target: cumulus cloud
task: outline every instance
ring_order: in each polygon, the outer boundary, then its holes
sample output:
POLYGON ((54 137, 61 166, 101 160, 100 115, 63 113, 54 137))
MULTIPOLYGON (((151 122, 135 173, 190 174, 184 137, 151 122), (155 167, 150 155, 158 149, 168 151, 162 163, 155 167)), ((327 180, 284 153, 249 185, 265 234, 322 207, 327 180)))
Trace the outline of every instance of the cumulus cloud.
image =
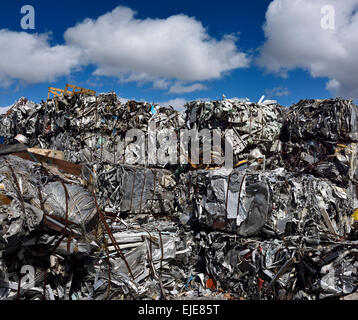
POLYGON ((358 0, 275 0, 269 5, 266 15, 266 22, 264 26, 265 35, 267 39, 262 48, 258 63, 268 71, 286 75, 288 71, 298 68, 308 70, 313 77, 329 77, 326 87, 332 94, 352 98, 358 98, 358 66, 357 62, 358 50, 358 0), (328 11, 322 9, 328 4, 336 11, 333 20, 327 16, 328 11), (333 29, 325 28, 327 21, 335 23, 333 29))
POLYGON ((246 54, 238 50, 235 37, 227 35, 218 40, 211 37, 201 23, 194 18, 182 14, 169 17, 165 19, 139 19, 135 17, 136 12, 126 7, 119 6, 112 11, 101 16, 97 20, 87 19, 66 31, 65 36, 66 41, 69 45, 79 47, 96 67, 95 74, 103 76, 113 76, 129 81, 161 79, 173 79, 185 81, 200 81, 221 78, 225 73, 238 68, 248 67, 249 59, 246 54))
POLYGON ((93 75, 115 77, 125 82, 152 83, 154 89, 168 90, 172 86, 171 93, 184 93, 202 89, 205 87, 196 82, 220 78, 234 69, 247 67, 250 61, 249 57, 236 46, 237 39, 230 35, 225 35, 220 39, 216 39, 210 36, 200 21, 182 14, 171 16, 165 19, 136 19, 136 12, 126 7, 120 6, 96 19, 87 19, 66 30, 64 35, 65 43, 61 45, 51 45, 48 34, 32 34, 24 32, 16 32, 5 29, 0 29, 0 46, 5 49, 0 51, 0 86, 5 87, 9 86, 16 80, 28 83, 51 82, 59 77, 69 75, 77 68, 91 64, 96 68, 93 75), (186 86, 177 82, 186 82, 186 86))
POLYGON ((157 89, 161 89, 166 90, 169 86, 170 82, 168 80, 162 79, 155 79, 157 80, 153 80, 153 88, 157 89))
POLYGON ((281 97, 290 95, 291 93, 289 89, 285 87, 276 87, 274 88, 265 90, 265 94, 269 97, 281 97))
MULTIPOLYGON (((183 98, 177 98, 166 101, 162 102, 158 102, 159 105, 162 106, 166 107, 171 106, 176 110, 180 112, 185 110, 186 108, 183 106, 187 103, 191 101, 183 98)), ((208 97, 204 98, 200 98, 196 100, 205 101, 211 101, 212 99, 208 97)))
POLYGON ((49 42, 49 38, 48 34, 32 34, 24 32, 15 32, 4 29, 0 29, 0 46, 2 49, 0 52, 0 86, 7 87, 15 80, 21 80, 27 83, 35 83, 52 81, 61 76, 69 75, 74 68, 80 66, 80 61, 81 51, 77 48, 61 45, 51 46, 49 42))
POLYGON ((195 83, 191 85, 184 85, 183 83, 177 82, 170 88, 169 93, 174 93, 178 94, 189 93, 196 91, 204 90, 208 89, 203 84, 199 83, 195 83))
POLYGON ((182 112, 181 111, 185 110, 184 105, 188 102, 186 99, 182 98, 175 98, 177 99, 173 99, 166 101, 157 103, 161 106, 166 107, 172 106, 175 110, 182 112))

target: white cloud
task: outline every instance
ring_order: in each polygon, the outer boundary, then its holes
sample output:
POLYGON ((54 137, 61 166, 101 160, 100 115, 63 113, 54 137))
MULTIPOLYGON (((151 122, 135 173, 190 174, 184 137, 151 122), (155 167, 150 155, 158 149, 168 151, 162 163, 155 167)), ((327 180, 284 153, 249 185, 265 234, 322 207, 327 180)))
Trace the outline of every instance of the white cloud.
POLYGON ((80 65, 80 50, 75 48, 62 45, 50 46, 49 41, 48 34, 32 34, 24 32, 15 32, 4 29, 0 29, 0 46, 2 49, 0 52, 0 86, 7 87, 15 80, 21 80, 27 83, 35 83, 52 81, 58 77, 71 74, 72 69, 80 65))
POLYGON ((62 76, 67 76, 80 67, 91 64, 96 67, 93 75, 115 77, 125 82, 152 83, 154 89, 166 90, 172 86, 172 92, 191 92, 205 87, 195 82, 221 78, 229 71, 249 66, 250 59, 246 54, 240 51, 236 45, 236 38, 231 35, 226 35, 219 39, 212 38, 199 20, 182 14, 171 16, 165 19, 139 19, 135 17, 136 13, 129 8, 120 6, 94 20, 87 19, 68 29, 64 35, 65 43, 61 45, 51 45, 48 34, 32 34, 25 32, 16 32, 5 29, 0 29, 0 62, 0 86, 7 87, 17 80, 27 83, 50 82, 62 76), (186 86, 176 84, 176 81, 185 82, 186 86))
MULTIPOLYGON (((176 110, 180 112, 185 110, 184 105, 189 102, 191 101, 183 98, 176 98, 163 102, 158 102, 159 105, 165 107, 171 106, 176 110)), ((211 101, 212 99, 208 97, 204 98, 199 98, 195 100, 206 101, 211 101)))
POLYGON ((291 94, 290 90, 288 88, 284 87, 276 87, 274 88, 265 90, 266 95, 269 97, 278 97, 287 96, 291 94))
POLYGON ((9 106, 5 107, 0 107, 0 114, 3 114, 7 112, 12 106, 9 106))
POLYGON ((163 102, 158 102, 159 105, 164 107, 168 107, 171 106, 176 110, 181 112, 181 111, 185 110, 184 105, 188 102, 186 99, 182 98, 175 98, 177 99, 173 99, 163 102))
POLYGON ((178 94, 189 93, 196 91, 204 90, 208 89, 203 84, 199 83, 195 83, 191 85, 186 85, 182 83, 178 82, 177 82, 170 88, 169 93, 174 93, 178 94))
POLYGON ((137 19, 133 10, 121 6, 95 20, 87 19, 66 31, 65 38, 68 44, 82 49, 84 53, 97 68, 94 74, 98 75, 118 77, 123 80, 132 81, 160 79, 173 79, 185 81, 200 81, 220 78, 227 72, 239 68, 248 67, 250 58, 245 54, 237 49, 234 37, 228 35, 219 40, 212 38, 202 24, 194 18, 182 14, 169 17, 165 19, 137 19))
POLYGON ((157 80, 153 80, 153 88, 157 89, 161 89, 166 90, 169 86, 170 82, 164 79, 155 79, 157 80))
POLYGON ((301 68, 308 70, 313 77, 329 77, 326 88, 336 95, 352 98, 358 98, 358 65, 357 61, 358 51, 358 0, 275 0, 270 4, 266 14, 266 21, 264 29, 267 40, 261 49, 261 55, 258 62, 269 71, 284 75, 290 70, 301 68), (320 10, 327 4, 332 5, 335 10, 335 28, 331 30, 322 28, 321 22, 324 17, 320 10))
POLYGON ((125 105, 128 101, 133 100, 135 99, 131 99, 119 97, 120 98, 118 98, 122 105, 125 105))

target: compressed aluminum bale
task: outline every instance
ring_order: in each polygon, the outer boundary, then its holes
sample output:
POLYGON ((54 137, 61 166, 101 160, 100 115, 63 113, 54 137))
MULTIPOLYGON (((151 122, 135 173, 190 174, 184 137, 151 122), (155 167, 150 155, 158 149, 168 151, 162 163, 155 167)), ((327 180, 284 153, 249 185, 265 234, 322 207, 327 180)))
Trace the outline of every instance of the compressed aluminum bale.
POLYGON ((348 236, 351 231, 352 221, 351 217, 358 205, 356 191, 351 183, 347 188, 340 188, 327 179, 320 179, 310 175, 298 175, 287 172, 282 168, 277 170, 257 172, 247 169, 201 171, 191 172, 182 176, 182 181, 179 185, 179 205, 183 213, 182 222, 186 223, 190 218, 212 229, 231 232, 246 237, 256 235, 262 231, 271 236, 277 236, 287 233, 289 227, 295 226, 297 234, 336 238, 348 236))
POLYGON ((237 297, 252 300, 313 300, 343 296, 357 291, 358 268, 356 241, 346 241, 339 243, 323 243, 317 247, 317 240, 300 237, 294 240, 288 236, 281 239, 266 239, 255 237, 247 239, 219 232, 200 232, 198 246, 204 252, 206 272, 217 282, 220 287, 232 293, 237 297))
POLYGON ((84 230, 86 230, 86 226, 90 225, 92 221, 96 218, 97 212, 93 197, 90 193, 81 186, 68 184, 63 184, 59 181, 48 183, 42 190, 44 200, 45 198, 44 207, 47 213, 65 219, 66 217, 66 192, 68 192, 68 199, 67 197, 68 206, 67 219, 75 224, 83 226, 84 230))
POLYGON ((357 120, 357 108, 351 100, 337 99, 329 99, 325 100, 302 100, 297 104, 290 107, 287 111, 280 139, 282 140, 282 146, 280 154, 280 166, 284 166, 288 170, 294 172, 300 171, 304 173, 312 174, 317 177, 324 178, 328 177, 333 182, 344 188, 348 188, 348 183, 357 177, 358 159, 358 149, 356 141, 358 137, 357 120))
POLYGON ((266 223, 271 204, 269 185, 264 179, 260 180, 259 174, 251 174, 241 170, 232 170, 219 169, 221 170, 201 171, 188 173, 186 177, 182 180, 179 202, 184 215, 188 214, 193 218, 210 228, 218 230, 233 232, 243 236, 250 236, 259 232, 266 223), (195 202, 196 206, 190 206, 190 201, 195 202), (189 198, 187 203, 183 198, 185 195, 189 198))
POLYGON ((357 106, 350 100, 339 99, 315 100, 302 100, 297 104, 290 107, 287 113, 285 123, 285 129, 291 141, 306 139, 311 139, 311 138, 334 142, 345 141, 358 142, 357 106))
POLYGON ((3 185, 2 194, 10 199, 10 204, 2 205, 7 212, 7 218, 4 228, 4 239, 17 235, 21 236, 26 234, 39 228, 45 214, 62 219, 66 219, 66 197, 68 206, 67 219, 76 225, 80 232, 85 232, 93 223, 97 216, 97 210, 92 196, 88 191, 78 184, 73 184, 56 181, 50 181, 49 177, 40 164, 25 160, 12 156, 0 157, 0 180, 3 185), (41 199, 45 210, 45 212, 42 210, 41 199))
POLYGON ((124 213, 138 213, 169 214, 174 212, 175 196, 175 188, 176 184, 173 174, 169 171, 161 169, 150 169, 142 167, 123 165, 115 165, 100 163, 102 164, 95 164, 90 167, 90 172, 94 173, 93 177, 95 189, 99 199, 100 205, 108 211, 124 213))
POLYGON ((237 99, 225 99, 217 101, 194 101, 186 104, 186 127, 189 129, 196 129, 198 130, 207 129, 211 130, 219 128, 222 132, 222 140, 223 142, 226 129, 232 129, 234 132, 233 142, 234 156, 238 157, 246 155, 248 150, 257 147, 258 143, 265 154, 270 152, 275 141, 277 141, 281 132, 283 121, 284 108, 273 102, 257 104, 248 101, 237 99))

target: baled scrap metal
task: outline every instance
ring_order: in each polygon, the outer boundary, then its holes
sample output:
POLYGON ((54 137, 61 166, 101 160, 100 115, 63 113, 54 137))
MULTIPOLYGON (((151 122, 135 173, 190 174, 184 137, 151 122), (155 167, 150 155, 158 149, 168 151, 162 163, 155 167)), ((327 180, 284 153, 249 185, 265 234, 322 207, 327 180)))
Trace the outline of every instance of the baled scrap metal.
POLYGON ((247 237, 257 235, 261 232, 271 236, 278 236, 284 234, 293 226, 299 235, 314 235, 320 238, 333 237, 347 237, 351 231, 352 215, 358 205, 356 190, 352 184, 346 189, 337 186, 327 179, 320 179, 310 175, 297 175, 281 169, 257 172, 249 169, 243 170, 239 168, 232 171, 222 169, 218 170, 190 172, 183 177, 179 201, 184 217, 180 220, 187 222, 190 218, 212 229, 235 233, 241 236, 247 237))
POLYGON ((358 134, 358 129, 357 124, 358 118, 357 107, 351 100, 337 99, 329 99, 325 100, 302 100, 297 104, 290 107, 287 112, 284 123, 281 136, 282 143, 282 160, 281 165, 292 171, 301 171, 306 173, 310 173, 318 177, 328 177, 334 182, 342 186, 347 187, 347 182, 357 178, 356 172, 358 164, 357 159, 358 150, 357 146, 358 134))
POLYGON ((257 233, 263 226, 266 222, 270 204, 269 191, 267 183, 258 181, 246 185, 245 179, 248 177, 240 170, 233 171, 222 169, 221 170, 205 171, 200 171, 189 173, 189 181, 184 183, 184 192, 195 205, 187 208, 184 203, 183 210, 184 213, 189 213, 193 219, 198 219, 199 223, 202 223, 210 228, 226 231, 234 232, 244 236, 248 236, 257 233), (187 186, 191 189, 185 192, 187 186), (245 196, 245 206, 242 202, 245 196), (190 213, 190 209, 195 210, 190 213))
POLYGON ((13 156, 0 157, 0 179, 3 186, 1 193, 10 199, 10 204, 4 203, 2 208, 7 214, 7 220, 9 225, 3 227, 4 233, 1 237, 5 240, 13 236, 24 235, 39 228, 44 217, 52 221, 58 219, 63 222, 58 225, 71 224, 70 228, 78 229, 78 232, 85 233, 96 218, 96 208, 92 197, 86 190, 75 181, 72 185, 67 182, 63 182, 55 176, 48 176, 40 164, 21 159, 13 156), (24 233, 26 229, 28 232, 24 233))
POLYGON ((335 143, 313 140, 307 140, 299 142, 284 142, 282 145, 282 151, 280 155, 281 159, 285 160, 277 161, 288 170, 294 172, 300 172, 313 175, 317 177, 328 178, 333 182, 343 187, 347 187, 349 181, 357 180, 358 174, 358 150, 357 143, 335 143))
POLYGON ((29 121, 30 115, 36 114, 39 106, 23 97, 22 97, 10 108, 2 118, 0 126, 0 135, 8 139, 14 139, 16 135, 20 133, 26 135, 30 134, 36 130, 33 119, 29 121), (24 125, 26 122, 26 128, 24 125))
POLYGON ((274 142, 278 140, 282 128, 284 109, 276 103, 272 102, 257 104, 248 101, 237 99, 225 99, 217 101, 194 101, 186 104, 186 127, 189 129, 194 129, 198 130, 207 129, 211 130, 218 129, 222 130, 222 140, 224 141, 225 129, 233 129, 234 135, 232 142, 235 156, 239 157, 243 154, 247 154, 249 150, 259 146, 262 152, 267 153, 273 151, 274 142))
MULTIPOLYGON (((178 279, 172 272, 172 267, 177 268, 181 265, 182 257, 186 255, 186 251, 181 250, 183 231, 179 229, 177 224, 163 219, 156 219, 146 214, 139 224, 136 218, 137 214, 129 217, 125 221, 109 222, 110 227, 116 240, 124 252, 125 260, 118 256, 112 246, 100 251, 98 256, 92 261, 92 269, 88 272, 81 288, 76 294, 84 296, 90 299, 120 299, 124 298, 129 299, 154 299, 170 297, 173 289, 184 285, 184 279, 178 279)), ((110 238, 106 236, 109 244, 110 238)))
MULTIPOLYGON (((60 136, 56 136, 56 144, 61 150, 61 141, 69 141, 73 145, 72 149, 67 148, 67 157, 71 157, 75 162, 107 162, 115 164, 120 163, 124 163, 128 160, 125 156, 125 150, 132 141, 126 140, 126 133, 132 129, 136 129, 146 137, 148 136, 148 127, 151 121, 155 126, 155 130, 171 129, 175 130, 179 127, 179 123, 182 119, 179 113, 170 108, 164 108, 156 106, 157 111, 153 115, 152 110, 153 106, 147 103, 140 103, 133 101, 129 101, 126 105, 122 105, 113 112, 110 109, 107 114, 103 112, 96 115, 92 114, 93 118, 97 120, 98 127, 93 128, 86 128, 74 135, 75 130, 69 132, 65 132, 60 136), (79 140, 75 143, 73 140, 79 140), (81 145, 78 146, 79 141, 81 145)), ((155 167, 155 164, 148 163, 148 156, 146 152, 146 164, 155 167)), ((78 123, 74 126, 80 128, 80 120, 76 119, 78 123)))
POLYGON ((98 245, 93 241, 94 237, 90 233, 96 225, 96 212, 94 202, 87 191, 80 185, 79 181, 67 179, 63 181, 57 176, 52 176, 48 174, 41 164, 32 162, 13 156, 0 157, 0 178, 2 186, 0 193, 10 201, 2 202, 0 209, 0 220, 1 224, 0 237, 0 252, 4 275, 0 284, 1 290, 5 295, 1 298, 12 299, 23 297, 31 299, 43 295, 51 299, 56 295, 50 287, 43 292, 42 286, 48 270, 47 285, 56 283, 55 270, 51 270, 50 260, 56 257, 60 257, 63 268, 73 268, 78 261, 74 260, 69 264, 65 257, 70 256, 86 256, 98 249, 98 245), (41 276, 39 281, 37 277, 33 288, 25 288, 23 283, 19 286, 19 274, 24 266, 35 268, 41 276))
POLYGON ((174 213, 175 193, 176 182, 172 173, 163 169, 146 168, 137 166, 123 165, 114 165, 102 163, 98 164, 94 164, 89 168, 89 172, 92 176, 96 192, 99 196, 101 206, 108 212, 110 211, 124 213, 136 213, 167 214, 174 213))
POLYGON ((352 100, 336 99, 328 99, 326 100, 302 100, 297 104, 290 107, 287 113, 285 123, 291 141, 305 139, 309 140, 311 138, 334 142, 345 141, 358 142, 358 137, 357 108, 352 100))
MULTIPOLYGON (((11 200, 10 204, 2 204, 0 214, 1 229, 0 234, 0 289, 1 299, 15 299, 20 297, 30 299, 101 299, 126 297, 131 298, 145 298, 170 294, 167 280, 173 281, 168 265, 177 263, 178 255, 185 256, 187 247, 183 248, 180 231, 176 223, 164 220, 160 221, 148 215, 138 224, 136 220, 138 215, 134 215, 135 219, 122 220, 105 218, 116 242, 97 224, 97 210, 92 195, 79 184, 80 180, 72 183, 60 181, 57 176, 48 176, 42 165, 11 156, 7 156, 0 159, 1 192, 11 200), (36 279, 35 286, 27 289, 17 284, 19 280, 16 275, 24 264, 35 268, 39 275, 36 279), (166 283, 162 283, 162 268, 168 268, 165 275, 166 283), (123 258, 114 247, 119 244, 123 258), (54 226, 43 222, 52 222, 54 226), (61 224, 62 228, 56 229, 61 224)), ((164 192, 161 187, 167 187, 172 183, 171 178, 160 171, 156 178, 160 180, 157 192, 164 192)), ((134 168, 120 168, 128 181, 134 168)), ((139 204, 137 198, 133 203, 139 204)))
POLYGON ((155 123, 156 130, 169 129, 178 129, 184 121, 180 113, 171 108, 166 108, 143 102, 129 101, 123 105, 115 93, 108 93, 97 96, 88 96, 78 95, 71 97, 57 97, 37 105, 24 99, 20 99, 11 109, 9 113, 0 121, 0 132, 9 142, 19 134, 21 134, 28 138, 30 147, 38 145, 44 149, 51 149, 64 151, 66 160, 76 163, 91 162, 95 161, 99 162, 124 163, 124 151, 127 144, 125 140, 126 133, 132 129, 137 129, 147 134, 149 122, 155 123))
MULTIPOLYGON (((92 222, 98 211, 91 195, 77 183, 54 177, 53 171, 43 172, 44 164, 19 165, 26 173, 16 172, 21 187, 10 187, 4 180, 0 216, 1 251, 7 265, 0 265, 0 275, 15 271, 8 261, 33 264, 37 256, 51 258, 51 278, 44 292, 46 299, 169 298, 189 297, 193 299, 208 295, 213 288, 222 288, 235 298, 256 299, 313 299, 344 296, 356 292, 357 270, 354 213, 358 207, 355 183, 356 161, 355 106, 344 100, 304 101, 287 111, 273 102, 255 104, 236 99, 208 102, 192 102, 187 105, 186 125, 174 110, 150 105, 132 102, 122 105, 114 94, 95 97, 58 98, 43 104, 47 109, 22 102, 13 110, 21 125, 15 128, 6 116, 0 123, 9 140, 19 133, 29 135, 30 144, 39 144, 44 148, 63 150, 67 159, 88 164, 84 172, 104 214, 108 229, 92 222), (195 171, 174 175, 171 171, 117 164, 124 160, 116 153, 123 144, 123 134, 134 127, 146 132, 149 120, 154 120, 159 128, 220 129, 233 128, 236 135, 234 154, 246 164, 233 170, 195 171), (6 235, 9 231, 22 239, 22 247, 15 247, 6 235), (45 217, 59 228, 39 232, 45 217), (40 186, 46 210, 57 213, 44 216, 38 192, 40 186), (64 228, 73 233, 71 238, 63 238, 64 228), (164 214, 163 219, 154 218, 151 214, 164 214), (182 225, 168 221, 178 217, 182 225), (288 112, 283 128, 283 115, 288 112), (80 254, 83 260, 72 259, 80 254), (71 224, 60 220, 67 217, 71 224), (17 259, 9 259, 15 252, 17 259), (70 198, 66 202, 66 189, 70 198)), ((7 286, 1 283, 0 295, 16 298, 16 288, 10 280, 7 286)), ((20 292, 20 296, 35 297, 43 295, 40 280, 31 294, 20 292)), ((4 169, 5 180, 13 179, 12 170, 4 169)))
POLYGON ((206 272, 214 277, 220 287, 229 291, 238 298, 252 299, 313 300, 347 295, 357 290, 358 264, 356 242, 350 241, 326 243, 318 246, 304 237, 295 241, 287 237, 280 239, 271 239, 267 240, 258 238, 243 239, 235 236, 216 232, 207 233, 200 232, 200 246, 204 248, 206 260, 206 272))

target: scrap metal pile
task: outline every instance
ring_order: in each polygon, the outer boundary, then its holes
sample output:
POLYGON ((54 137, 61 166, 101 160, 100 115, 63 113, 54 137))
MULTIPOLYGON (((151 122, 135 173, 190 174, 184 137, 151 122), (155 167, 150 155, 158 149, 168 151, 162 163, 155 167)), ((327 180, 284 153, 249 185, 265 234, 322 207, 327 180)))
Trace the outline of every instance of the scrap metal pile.
POLYGON ((155 121, 157 131, 167 127, 178 128, 183 121, 179 113, 171 108, 166 108, 141 102, 129 101, 123 105, 114 92, 97 96, 78 96, 80 95, 58 97, 36 105, 24 98, 20 99, 8 112, 1 125, 0 134, 7 139, 12 139, 19 133, 29 138, 29 147, 38 146, 44 149, 52 149, 64 151, 67 160, 76 163, 98 162, 125 163, 121 151, 126 149, 125 134, 132 129, 137 129, 147 132, 149 121, 155 121))
POLYGON ((311 300, 328 298, 337 299, 354 297, 358 284, 358 198, 357 194, 358 110, 352 101, 339 99, 319 100, 303 100, 288 109, 271 101, 256 103, 235 99, 226 99, 211 102, 195 101, 187 104, 185 113, 181 114, 171 108, 132 101, 122 104, 114 93, 91 96, 58 97, 38 105, 21 98, 0 120, 0 132, 9 146, 19 134, 27 138, 28 146, 64 151, 67 169, 72 165, 82 165, 78 175, 65 172, 52 161, 39 161, 33 153, 27 161, 15 154, 0 156, 0 299, 47 299, 51 300, 112 299, 216 299, 311 300), (131 129, 140 129, 148 136, 148 124, 154 119, 158 129, 198 129, 221 130, 220 137, 223 142, 226 128, 235 132, 231 141, 234 155, 234 170, 223 166, 205 167, 189 164, 167 165, 127 165, 119 151, 126 148, 125 134, 131 129), (33 284, 28 284, 30 277, 23 270, 36 270, 33 284))

